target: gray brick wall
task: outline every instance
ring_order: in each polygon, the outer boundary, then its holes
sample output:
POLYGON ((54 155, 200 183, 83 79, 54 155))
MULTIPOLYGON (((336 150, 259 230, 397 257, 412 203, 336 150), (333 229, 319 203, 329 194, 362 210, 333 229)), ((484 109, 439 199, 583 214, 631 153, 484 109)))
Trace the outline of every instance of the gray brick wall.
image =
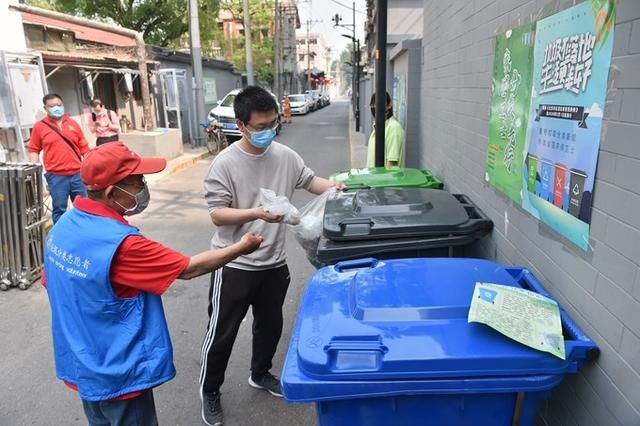
POLYGON ((537 15, 548 3, 561 3, 563 8, 572 5, 572 1, 550 2, 546 0, 424 0, 421 125, 420 130, 420 165, 431 169, 444 180, 450 190, 468 194, 493 220, 496 226, 492 236, 479 243, 477 254, 501 262, 526 266, 534 272, 574 319, 601 348, 601 358, 565 380, 540 409, 538 423, 545 425, 640 425, 640 0, 619 0, 610 88, 597 174, 591 235, 592 250, 584 252, 562 241, 557 234, 538 222, 498 192, 484 183, 484 168, 487 139, 490 90, 496 32, 537 15))

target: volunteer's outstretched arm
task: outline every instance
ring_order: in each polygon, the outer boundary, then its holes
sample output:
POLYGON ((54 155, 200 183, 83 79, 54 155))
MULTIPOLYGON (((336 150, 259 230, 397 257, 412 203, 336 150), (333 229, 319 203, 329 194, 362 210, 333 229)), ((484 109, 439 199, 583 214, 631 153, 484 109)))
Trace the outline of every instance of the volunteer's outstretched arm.
POLYGON ((241 240, 234 244, 225 248, 213 250, 209 250, 198 254, 190 258, 189 264, 183 273, 178 277, 182 279, 191 279, 203 275, 221 267, 241 255, 250 253, 256 250, 263 241, 262 237, 252 232, 244 235, 241 240))

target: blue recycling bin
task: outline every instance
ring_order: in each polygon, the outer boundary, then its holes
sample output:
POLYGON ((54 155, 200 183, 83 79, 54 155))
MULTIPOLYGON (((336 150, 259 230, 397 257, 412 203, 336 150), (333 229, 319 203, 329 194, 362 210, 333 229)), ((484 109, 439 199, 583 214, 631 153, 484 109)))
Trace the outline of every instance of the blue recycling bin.
POLYGON ((514 419, 519 419, 521 425, 533 425, 538 404, 560 383, 566 373, 574 373, 587 360, 598 356, 598 348, 561 309, 566 355, 566 360, 521 345, 485 325, 467 322, 467 315, 476 282, 494 283, 528 289, 550 297, 533 275, 524 268, 503 266, 486 260, 451 258, 422 258, 381 261, 372 259, 346 261, 319 270, 309 282, 300 306, 282 374, 282 386, 287 402, 315 402, 319 425, 344 426, 410 425, 485 426, 511 425, 514 419))

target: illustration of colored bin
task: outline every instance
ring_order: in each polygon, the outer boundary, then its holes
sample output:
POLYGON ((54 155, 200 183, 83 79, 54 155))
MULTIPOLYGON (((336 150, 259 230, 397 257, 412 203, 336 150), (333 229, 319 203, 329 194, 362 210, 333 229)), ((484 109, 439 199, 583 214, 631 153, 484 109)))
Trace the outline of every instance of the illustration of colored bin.
POLYGON ((548 160, 544 159, 540 161, 541 167, 541 193, 538 195, 545 200, 551 202, 553 201, 553 188, 554 168, 552 163, 548 160))
POLYGON ((587 176, 586 172, 576 169, 571 168, 570 172, 571 176, 570 180, 569 191, 569 213, 575 217, 578 218, 580 214, 580 210, 582 201, 582 197, 584 189, 584 186, 587 176))
POLYGON ((567 174, 567 170, 566 166, 560 163, 556 163, 554 169, 555 167, 553 194, 553 201, 554 205, 561 209, 563 208, 565 193, 566 180, 567 174))
POLYGON ((529 192, 535 193, 535 186, 537 175, 538 157, 533 154, 529 153, 528 152, 526 162, 527 166, 528 176, 527 187, 529 192))
POLYGON ((310 280, 303 296, 289 346, 281 379, 284 396, 288 402, 315 403, 319 426, 445 425, 450 426, 511 426, 516 416, 522 426, 533 426, 538 406, 564 378, 566 373, 575 373, 584 362, 597 356, 598 348, 561 309, 566 360, 519 344, 485 325, 467 322, 467 316, 476 282, 489 282, 527 289, 550 297, 534 276, 524 268, 508 267, 481 259, 437 258, 378 260, 370 258, 343 262, 319 270, 310 280))

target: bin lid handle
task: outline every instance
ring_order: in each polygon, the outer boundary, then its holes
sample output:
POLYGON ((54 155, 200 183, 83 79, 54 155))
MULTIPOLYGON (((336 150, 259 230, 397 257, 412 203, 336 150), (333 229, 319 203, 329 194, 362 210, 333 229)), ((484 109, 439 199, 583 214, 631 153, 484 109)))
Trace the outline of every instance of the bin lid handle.
POLYGON ((350 260, 339 262, 333 267, 336 271, 341 273, 349 270, 358 269, 372 268, 376 267, 379 263, 378 259, 372 258, 365 258, 361 259, 350 260))
POLYGON ((353 184, 345 186, 341 191, 343 192, 356 191, 363 190, 367 190, 371 189, 371 186, 365 184, 359 183, 357 184, 353 184))

